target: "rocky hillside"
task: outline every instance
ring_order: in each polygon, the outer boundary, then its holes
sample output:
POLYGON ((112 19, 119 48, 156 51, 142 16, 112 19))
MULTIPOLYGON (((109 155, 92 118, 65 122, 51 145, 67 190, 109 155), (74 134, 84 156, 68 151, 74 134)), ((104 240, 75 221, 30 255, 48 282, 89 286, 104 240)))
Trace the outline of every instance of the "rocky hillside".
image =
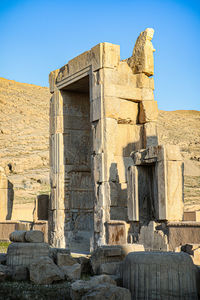
POLYGON ((169 112, 165 111, 160 111, 159 114, 158 124, 159 138, 159 142, 163 144, 174 144, 179 145, 182 154, 184 159, 184 192, 185 210, 193 210, 200 209, 200 111, 188 111, 181 110, 177 111, 173 111, 169 112))
POLYGON ((33 201, 36 197, 36 194, 49 193, 49 161, 48 146, 49 142, 48 138, 49 128, 49 104, 50 94, 48 88, 27 84, 20 83, 2 78, 0 78, 0 165, 5 169, 9 179, 14 187, 14 199, 13 219, 32 219, 33 201), (25 206, 21 204, 26 204, 25 206))
MULTIPOLYGON (((33 204, 37 194, 49 193, 49 160, 48 156, 49 110, 49 103, 50 95, 48 88, 27 84, 20 83, 2 78, 0 78, 0 166, 4 167, 9 179, 14 187, 14 199, 13 219, 32 220, 33 204)), ((159 138, 161 144, 170 143, 179 145, 185 161, 185 193, 186 209, 200 208, 200 111, 171 111, 173 112, 160 111, 158 124, 159 130, 159 138)))

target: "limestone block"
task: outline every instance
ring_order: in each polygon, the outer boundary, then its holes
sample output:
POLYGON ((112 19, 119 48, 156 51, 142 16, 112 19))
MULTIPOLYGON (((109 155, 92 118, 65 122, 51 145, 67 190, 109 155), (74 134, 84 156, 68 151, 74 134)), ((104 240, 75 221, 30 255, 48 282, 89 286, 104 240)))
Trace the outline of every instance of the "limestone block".
POLYGON ((129 66, 126 61, 120 61, 118 67, 113 69, 107 68, 102 69, 102 72, 100 72, 100 81, 105 83, 108 84, 114 84, 123 86, 123 87, 128 85, 129 86, 136 87, 137 75, 135 74, 133 74, 132 70, 129 66))
POLYGON ((151 146, 157 146, 158 144, 158 143, 157 126, 155 122, 149 122, 144 124, 144 148, 147 148, 151 146))
POLYGON ((54 262, 55 263, 57 264, 57 260, 58 254, 67 254, 69 255, 70 253, 70 249, 68 248, 60 248, 50 247, 49 250, 49 256, 54 262))
POLYGON ((73 209, 92 209, 94 204, 94 200, 93 191, 72 191, 74 190, 70 191, 70 207, 73 209))
POLYGON ((121 262, 111 262, 109 263, 105 263, 100 266, 100 274, 115 275, 119 274, 120 272, 120 270, 121 262))
POLYGON ((94 175, 94 181, 97 182, 102 182, 104 178, 103 177, 103 163, 104 155, 103 153, 101 154, 96 154, 94 157, 93 161, 94 175))
POLYGON ((118 124, 116 129, 115 136, 115 153, 114 151, 115 156, 118 156, 129 157, 131 152, 135 150, 141 149, 143 145, 143 141, 142 134, 143 130, 142 125, 136 125, 122 124, 118 124))
MULTIPOLYGON (((108 245, 126 244, 127 242, 127 237, 126 226, 125 222, 121 221, 110 221, 106 223, 106 240, 108 245)), ((120 216, 118 216, 119 218, 119 220, 121 220, 120 216)), ((113 208, 111 208, 111 214, 113 208)))
POLYGON ((136 124, 138 119, 138 104, 131 101, 113 97, 105 97, 104 100, 104 113, 106 118, 112 118, 118 121, 118 123, 123 124, 136 124))
POLYGON ((119 220, 128 221, 127 212, 127 207, 111 207, 110 210, 110 219, 113 220, 119 220))
POLYGON ((156 222, 152 221, 151 221, 147 224, 149 225, 143 225, 140 230, 140 232, 138 240, 139 243, 144 245, 145 250, 155 251, 168 251, 168 238, 166 234, 164 234, 162 230, 156 230, 156 228, 158 225, 156 222))
POLYGON ((26 243, 14 242, 16 243, 12 243, 8 246, 7 255, 7 262, 6 262, 8 266, 23 266, 28 267, 36 258, 36 260, 40 258, 41 257, 47 257, 49 254, 49 245, 44 243, 26 243))
POLYGON ((68 76, 73 74, 87 67, 92 64, 91 60, 90 51, 87 51, 79 55, 71 60, 68 61, 68 76))
POLYGON ((155 50, 153 46, 151 41, 153 37, 154 31, 152 28, 148 28, 144 30, 146 31, 141 32, 138 38, 134 47, 132 57, 128 59, 128 63, 133 70, 134 73, 144 73, 148 76, 150 76, 154 74, 154 64, 153 53, 155 50))
POLYGON ((102 68, 103 67, 102 64, 102 59, 103 47, 103 43, 101 43, 95 46, 91 49, 91 53, 89 54, 91 54, 92 66, 92 70, 95 71, 96 71, 102 68))
POLYGON ((157 101, 143 101, 141 102, 140 103, 139 123, 141 124, 145 124, 144 123, 153 121, 156 122, 158 117, 158 110, 157 101))
POLYGON ((111 118, 106 118, 102 120, 103 124, 103 139, 104 146, 103 148, 107 155, 107 157, 111 157, 112 153, 113 155, 115 150, 116 144, 116 137, 118 126, 117 121, 111 118))
POLYGON ((167 164, 167 189, 168 209, 168 215, 167 219, 171 221, 175 221, 182 220, 183 218, 183 185, 182 166, 182 162, 178 161, 168 161, 167 164))
POLYGON ((89 117, 90 112, 90 108, 89 97, 87 93, 82 93, 76 92, 76 93, 64 90, 60 92, 60 96, 57 101, 55 111, 56 109, 56 115, 72 116, 77 117, 89 117))
POLYGON ((127 209, 128 215, 128 220, 131 221, 139 221, 139 210, 138 191, 138 171, 136 166, 130 166, 128 169, 127 173, 128 189, 128 196, 127 205, 128 211, 127 209))
POLYGON ((93 100, 92 99, 90 106, 91 107, 90 114, 90 122, 94 122, 100 120, 102 116, 101 100, 101 98, 97 98, 93 100))
MULTIPOLYGON (((89 151, 90 147, 90 132, 86 130, 68 130, 68 133, 63 135, 64 151, 64 164, 67 165, 86 165, 86 164, 90 165, 90 162, 91 152, 89 151)), ((61 149, 59 149, 61 152, 62 147, 61 149)))
POLYGON ((10 241, 13 242, 24 242, 26 241, 25 238, 26 231, 24 230, 17 230, 13 232, 12 232, 9 237, 10 241))
POLYGON ((149 88, 153 90, 154 90, 154 79, 155 78, 151 77, 149 79, 149 88))
MULTIPOLYGON (((72 282, 70 293, 72 300, 78 300, 82 299, 82 296, 87 293, 87 292, 100 285, 105 283, 110 284, 114 286, 117 284, 115 282, 110 276, 106 275, 101 275, 97 276, 94 276, 90 278, 91 279, 87 281, 81 280, 79 280, 73 283, 72 282)), ((104 299, 104 298, 105 297, 101 298, 104 299)))
POLYGON ((110 43, 104 42, 103 45, 102 62, 102 67, 105 68, 112 68, 117 67, 120 61, 120 47, 119 45, 115 45, 110 43))
POLYGON ((127 171, 129 166, 133 165, 133 161, 132 161, 131 157, 124 157, 120 156, 116 156, 115 155, 114 160, 116 163, 116 171, 118 175, 119 181, 121 183, 126 183, 127 181, 127 171))
POLYGON ((51 72, 50 71, 49 78, 49 85, 50 93, 55 93, 53 92, 57 89, 56 84, 56 79, 59 72, 59 69, 56 70, 51 72))
POLYGON ((99 274, 100 270, 100 266, 105 263, 117 262, 121 262, 126 256, 128 253, 136 251, 144 251, 144 247, 142 245, 136 244, 124 244, 122 245, 111 245, 101 246, 96 249, 92 254, 90 259, 92 267, 94 274, 99 274))
POLYGON ((102 120, 98 120, 97 122, 94 122, 91 124, 92 136, 93 141, 92 146, 92 152, 96 153, 94 154, 99 154, 103 152, 103 141, 102 136, 103 128, 102 124, 103 124, 102 120))
POLYGON ((141 97, 143 101, 154 101, 154 94, 152 89, 142 88, 141 91, 141 97))
POLYGON ((63 253, 59 253, 58 251, 57 256, 57 265, 60 266, 71 266, 77 263, 76 259, 74 259, 71 255, 63 253))
MULTIPOLYGON (((125 99, 138 102, 142 100, 142 90, 138 88, 133 87, 129 85, 126 85, 122 87, 121 85, 117 85, 106 83, 104 85, 104 96, 109 97, 113 97, 125 99)), ((153 100, 152 98, 151 100, 153 100)), ((145 94, 144 95, 145 97, 145 94)))
POLYGON ((165 145, 159 145, 158 150, 158 160, 161 160, 166 159, 168 161, 181 161, 183 160, 182 156, 180 152, 180 149, 178 145, 172 145, 169 144, 165 145))
POLYGON ((44 233, 42 231, 36 230, 32 230, 30 231, 26 231, 25 236, 25 238, 26 242, 35 243, 43 243, 44 241, 44 233))
POLYGON ((140 73, 135 75, 136 77, 136 85, 139 89, 140 88, 155 89, 153 88, 153 84, 154 80, 153 77, 149 78, 148 76, 143 73, 140 73))
POLYGON ((174 299, 184 298, 185 299, 198 299, 196 286, 195 269, 191 259, 188 255, 184 253, 162 252, 142 252, 138 253, 129 253, 125 259, 123 265, 122 275, 123 277, 123 286, 127 288, 131 291, 131 294, 134 299, 143 299, 147 298, 156 299, 164 299, 169 295, 174 299), (187 281, 187 285, 183 283, 187 281))
POLYGON ((161 161, 157 162, 157 172, 158 184, 157 182, 158 188, 158 219, 161 220, 166 220, 167 218, 167 213, 168 209, 167 202, 167 178, 166 165, 166 161, 162 160, 164 161, 161 161))
POLYGON ((36 284, 52 284, 52 282, 59 281, 64 279, 64 275, 63 273, 54 263, 49 257, 42 257, 44 258, 39 258, 33 262, 31 264, 29 268, 30 274, 30 281, 34 282, 36 284))
POLYGON ((77 263, 76 263, 72 265, 62 266, 60 268, 64 274, 65 275, 65 279, 68 280, 72 281, 77 280, 79 280, 81 276, 81 264, 77 263))
POLYGON ((102 284, 98 286, 97 286, 82 297, 81 299, 85 300, 108 299, 106 300, 113 299, 131 300, 131 294, 129 290, 124 288, 108 284, 102 284))

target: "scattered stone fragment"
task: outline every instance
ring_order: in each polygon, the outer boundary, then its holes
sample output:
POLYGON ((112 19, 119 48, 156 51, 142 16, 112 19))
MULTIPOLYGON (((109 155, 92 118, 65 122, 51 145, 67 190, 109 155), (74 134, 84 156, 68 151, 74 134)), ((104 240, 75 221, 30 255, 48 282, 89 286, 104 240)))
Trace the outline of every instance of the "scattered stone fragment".
POLYGON ((91 274, 92 270, 91 263, 90 264, 90 259, 89 257, 81 256, 76 258, 77 262, 81 264, 81 273, 91 274))
POLYGON ((60 266, 71 266, 75 264, 77 264, 76 258, 75 260, 71 255, 68 254, 58 253, 57 254, 57 265, 60 266))
POLYGON ((64 267, 64 265, 60 267, 60 268, 64 274, 65 275, 65 279, 71 281, 75 280, 79 280, 81 276, 81 264, 77 263, 76 263, 72 265, 65 265, 64 267))
POLYGON ((191 257, 195 265, 199 265, 200 267, 200 244, 187 244, 182 246, 181 247, 181 251, 188 253, 191 257))
POLYGON ((47 257, 36 260, 31 264, 29 268, 30 274, 30 280, 36 284, 51 284, 52 282, 59 281, 64 279, 64 275, 62 271, 59 268, 50 258, 47 257))
POLYGON ((26 242, 37 243, 43 243, 44 241, 44 233, 42 231, 36 230, 32 230, 30 231, 26 231, 25 236, 25 240, 26 242))
POLYGON ((77 300, 81 299, 81 297, 89 291, 101 284, 105 284, 105 283, 116 286, 116 283, 110 276, 106 275, 100 275, 98 276, 91 277, 91 279, 87 281, 81 280, 75 281, 77 282, 72 283, 70 293, 72 300, 77 300))
POLYGON ((65 248, 58 248, 50 247, 49 250, 49 255, 57 265, 57 254, 59 253, 66 254, 70 254, 70 250, 65 248))
POLYGON ((129 290, 125 288, 119 287, 106 283, 105 284, 101 284, 91 290, 80 299, 85 300, 101 300, 103 299, 108 300, 112 299, 119 300, 131 300, 131 294, 129 290))
POLYGON ((13 232, 12 232, 9 237, 10 241, 15 242, 24 242, 26 241, 25 238, 26 231, 25 230, 21 230, 17 231, 17 230, 13 232))

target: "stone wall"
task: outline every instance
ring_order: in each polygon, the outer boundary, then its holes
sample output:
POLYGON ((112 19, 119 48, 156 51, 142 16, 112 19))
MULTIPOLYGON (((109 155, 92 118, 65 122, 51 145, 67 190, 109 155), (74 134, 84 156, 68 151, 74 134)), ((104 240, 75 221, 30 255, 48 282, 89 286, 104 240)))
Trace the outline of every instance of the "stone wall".
POLYGON ((120 62, 120 50, 119 46, 107 43, 100 44, 70 61, 62 68, 50 73, 50 90, 52 94, 50 113, 50 150, 51 184, 50 218, 49 222, 50 230, 50 242, 54 245, 63 247, 67 246, 72 249, 90 251, 96 246, 106 244, 106 223, 114 221, 128 221, 127 212, 127 169, 133 163, 129 153, 152 145, 157 145, 156 121, 158 112, 157 103, 154 99, 154 83, 153 78, 148 76, 153 75, 153 48, 151 41, 153 34, 153 29, 146 29, 138 39, 131 58, 120 62))

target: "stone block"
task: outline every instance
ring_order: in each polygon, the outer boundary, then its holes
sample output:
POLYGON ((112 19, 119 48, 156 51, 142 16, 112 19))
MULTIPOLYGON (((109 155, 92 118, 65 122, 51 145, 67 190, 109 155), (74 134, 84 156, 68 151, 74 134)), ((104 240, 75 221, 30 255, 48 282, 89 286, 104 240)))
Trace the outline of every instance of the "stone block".
POLYGON ((188 299, 198 299, 196 286, 195 269, 191 259, 188 255, 184 253, 162 252, 142 252, 138 253, 129 253, 125 259, 123 265, 122 275, 123 279, 123 286, 129 289, 133 298, 135 294, 140 296, 136 298, 138 299, 152 298, 152 295, 156 295, 154 299, 164 299, 168 295, 175 299, 181 298, 188 299), (187 282, 187 284, 181 284, 179 283, 187 282))
POLYGON ((70 249, 68 248, 60 248, 50 247, 49 250, 49 256, 54 262, 55 263, 57 264, 57 260, 58 254, 65 254, 70 255, 70 249))
POLYGON ((173 161, 181 161, 183 160, 182 155, 181 155, 179 146, 175 145, 165 144, 167 145, 159 145, 158 148, 158 161, 162 160, 173 161))
MULTIPOLYGON (((106 83, 104 85, 104 96, 107 97, 113 97, 125 99, 133 101, 138 102, 142 100, 146 100, 147 97, 151 97, 149 95, 150 92, 148 91, 144 91, 143 94, 143 99, 142 96, 142 90, 138 88, 133 87, 128 85, 122 87, 121 85, 117 85, 106 83)), ((153 100, 152 98, 151 100, 153 100)))
POLYGON ((69 192, 70 204, 71 209, 92 209, 94 205, 94 199, 93 190, 89 191, 91 190, 85 191, 72 190, 69 192))
POLYGON ((110 219, 113 220, 119 220, 128 221, 127 211, 127 207, 111 207, 110 210, 110 219))
POLYGON ((36 230, 32 230, 30 231, 26 231, 25 236, 25 240, 26 242, 35 243, 43 243, 44 241, 44 233, 42 231, 36 230))
POLYGON ((167 219, 171 221, 176 221, 183 220, 183 185, 182 166, 182 162, 178 161, 167 161, 167 204, 168 208, 167 213, 167 219))
POLYGON ((68 76, 78 72, 83 69, 87 67, 92 64, 91 60, 90 51, 85 51, 85 52, 79 55, 71 60, 68 61, 68 68, 67 66, 68 72, 68 76))
POLYGON ((103 140, 102 135, 103 127, 102 123, 103 124, 102 120, 97 120, 99 121, 94 122, 91 124, 92 136, 93 142, 92 146, 92 150, 95 154, 99 154, 103 152, 103 140))
POLYGON ((56 79, 59 72, 59 69, 58 69, 54 71, 52 71, 49 75, 49 85, 50 93, 55 93, 53 92, 57 89, 56 84, 56 79))
MULTIPOLYGON (((110 276, 106 275, 101 275, 97 276, 94 276, 89 279, 91 280, 85 281, 83 280, 79 280, 73 283, 72 282, 70 294, 72 300, 79 300, 89 291, 98 286, 106 283, 115 286, 116 284, 115 282, 110 276)), ((104 299, 105 297, 101 298, 98 299, 104 299)))
MULTIPOLYGON (((117 245, 126 244, 127 242, 127 237, 126 226, 125 222, 121 221, 110 221, 106 223, 106 241, 108 245, 117 245)), ((113 207, 111 210, 112 211, 113 207)))
POLYGON ((140 106, 139 123, 142 124, 143 124, 147 122, 152 122, 152 121, 156 122, 158 117, 158 110, 157 101, 142 101, 141 103, 140 101, 140 106))
POLYGON ((111 262, 109 263, 105 263, 100 266, 100 274, 115 275, 116 275, 120 274, 120 270, 121 262, 111 262))
POLYGON ((147 148, 151 146, 157 146, 158 144, 157 126, 158 125, 154 122, 148 122, 143 125, 144 127, 144 148, 147 148))
MULTIPOLYGON (((146 75, 144 73, 140 73, 135 75, 136 77, 136 87, 141 88, 145 88, 149 89, 149 88, 151 89, 152 87, 151 78, 150 78, 146 75)), ((153 80, 153 77, 152 78, 153 80)))
POLYGON ((103 44, 102 67, 105 68, 112 68, 117 67, 120 61, 120 47, 119 45, 115 45, 110 43, 104 42, 103 44))
POLYGON ((101 102, 101 98, 97 98, 93 100, 92 99, 90 106, 91 110, 90 108, 90 122, 94 122, 100 120, 102 117, 102 111, 101 102))
POLYGON ((111 118, 116 119, 118 123, 123 124, 136 124, 138 120, 138 104, 131 101, 118 98, 114 97, 105 97, 104 100, 104 113, 106 118, 111 118))
POLYGON ((36 284, 51 284, 56 281, 59 281, 64 279, 64 275, 63 273, 54 263, 49 257, 42 257, 40 258, 39 258, 33 262, 31 264, 29 268, 30 274, 30 281, 31 281, 36 284))
POLYGON ((127 171, 128 190, 127 208, 128 218, 129 221, 139 221, 139 211, 138 192, 138 171, 136 166, 130 166, 127 171))
POLYGON ((142 88, 141 91, 141 100, 144 101, 154 101, 154 93, 152 89, 144 88, 142 88))
POLYGON ((127 171, 129 166, 133 165, 133 161, 132 161, 131 157, 124 157, 120 156, 116 156, 115 155, 114 160, 116 164, 116 171, 119 179, 118 179, 120 183, 126 183, 127 181, 127 171))
POLYGON ((23 266, 28 267, 33 261, 38 259, 42 257, 48 257, 49 255, 49 245, 44 243, 30 243, 14 242, 16 243, 12 243, 8 246, 7 255, 7 262, 6 262, 8 266, 23 266))
POLYGON ((108 284, 102 284, 98 286, 97 286, 82 297, 83 300, 87 300, 92 299, 90 300, 103 299, 116 299, 131 300, 131 295, 129 290, 124 288, 108 284))
POLYGON ((10 241, 13 242, 26 242, 25 237, 26 231, 24 230, 17 230, 13 232, 12 232, 9 237, 10 241))
POLYGON ((64 274, 65 275, 65 279, 71 281, 79 280, 81 276, 81 265, 78 263, 76 263, 72 265, 62 266, 60 268, 64 274))
POLYGON ((115 136, 115 150, 114 154, 117 156, 129 157, 131 152, 135 150, 135 151, 142 148, 143 143, 142 134, 143 128, 142 130, 142 125, 119 124, 118 124, 116 129, 115 136))
POLYGON ((57 256, 57 265, 60 266, 71 266, 77 263, 76 259, 74 259, 71 255, 63 253, 59 253, 58 251, 57 256))

